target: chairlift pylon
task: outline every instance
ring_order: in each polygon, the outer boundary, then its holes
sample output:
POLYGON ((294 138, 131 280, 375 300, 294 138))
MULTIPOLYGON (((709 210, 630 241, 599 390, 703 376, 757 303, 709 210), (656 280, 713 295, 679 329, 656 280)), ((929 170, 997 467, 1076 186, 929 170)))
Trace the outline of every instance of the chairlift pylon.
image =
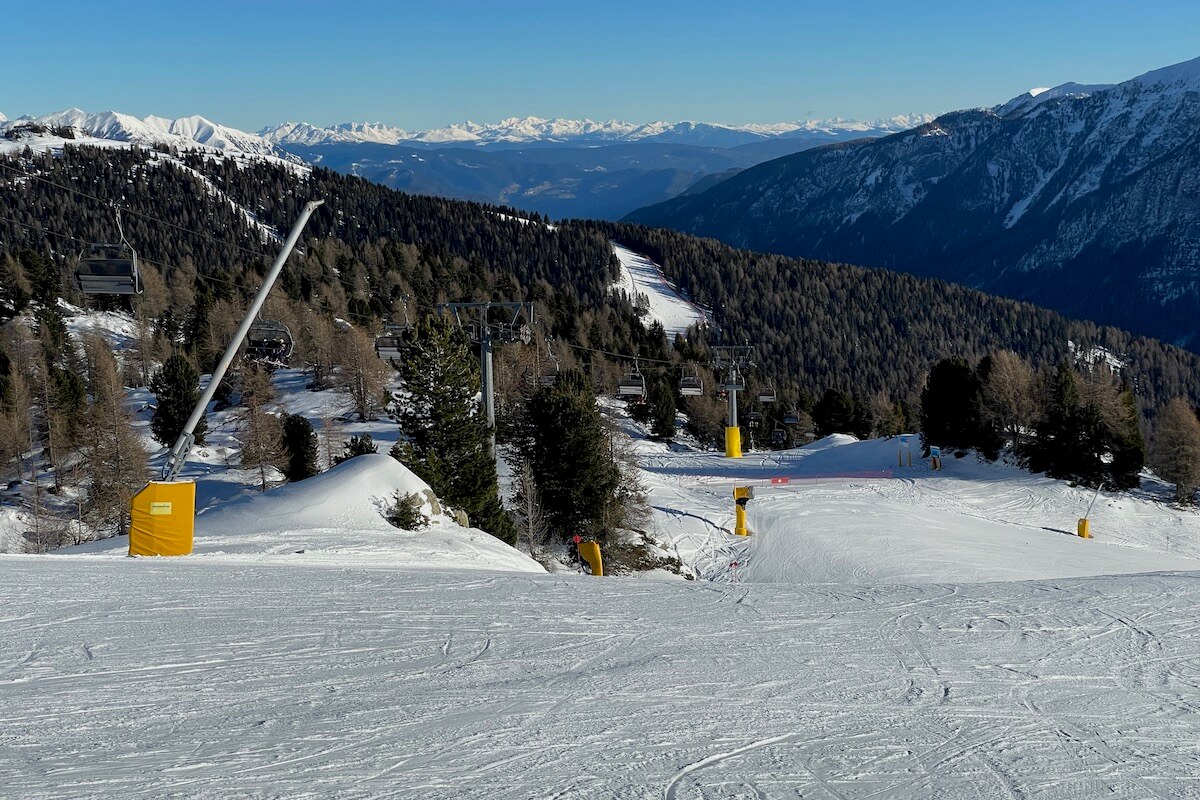
POLYGON ((119 206, 114 206, 120 239, 120 243, 93 243, 86 254, 81 254, 76 267, 75 275, 78 286, 85 295, 140 295, 143 290, 139 274, 137 253, 124 235, 119 206))

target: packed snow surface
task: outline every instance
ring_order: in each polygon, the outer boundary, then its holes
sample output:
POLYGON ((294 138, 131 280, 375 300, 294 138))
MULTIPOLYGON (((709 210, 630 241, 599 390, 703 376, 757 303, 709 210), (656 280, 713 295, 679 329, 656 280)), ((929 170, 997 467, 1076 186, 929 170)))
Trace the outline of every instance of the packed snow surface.
POLYGON ((518 556, 427 555, 425 549, 458 548, 435 539, 409 550, 410 533, 382 527, 379 500, 421 484, 381 456, 357 458, 318 478, 211 508, 199 517, 196 558, 114 559, 83 548, 51 556, 0 556, 6 579, 0 590, 0 786, 14 797, 666 798, 1194 797, 1200 748, 1199 516, 1155 501, 1153 479, 1144 493, 1101 493, 1091 513, 1096 539, 1068 536, 1093 494, 1013 467, 946 455, 944 471, 932 473, 913 438, 860 442, 838 435, 795 450, 730 460, 683 445, 635 441, 654 514, 652 536, 695 568, 698 580, 646 580, 519 572, 518 556), (753 485, 749 539, 730 536, 734 485, 753 485))
POLYGON ((620 276, 614 288, 624 291, 633 301, 640 296, 646 297, 647 319, 662 323, 668 338, 673 338, 676 333, 685 333, 692 325, 704 325, 709 321, 706 312, 688 299, 666 279, 660 266, 649 258, 613 242, 613 250, 621 265, 620 276))
MULTIPOLYGON (((624 416, 654 512, 648 533, 698 579, 643 580, 546 573, 533 561, 482 532, 460 527, 425 501, 429 527, 402 532, 383 518, 398 493, 425 496, 425 484, 385 455, 361 456, 306 481, 261 493, 246 489, 258 476, 239 467, 230 410, 211 411, 209 437, 183 472, 198 483, 196 555, 179 559, 124 559, 125 539, 106 540, 41 556, 0 556, 0 731, 0 795, 18 797, 662 797, 1179 797, 1195 795, 1198 743, 1200 515, 1164 504, 1164 487, 1148 475, 1139 493, 1091 492, 1009 466, 947 455, 943 472, 931 473, 914 437, 860 442, 838 435, 786 452, 749 452, 742 460, 649 440, 624 416), (732 536, 732 488, 752 485, 749 539, 732 536), (1094 498, 1091 541, 1069 535, 1094 498)), ((308 391, 304 371, 280 369, 272 376, 279 408, 320 422, 322 442, 370 432, 384 453, 396 438, 394 422, 353 420, 346 395, 308 391)), ((127 316, 69 310, 72 333, 101 332, 122 352, 131 336, 127 316)), ((148 438, 150 394, 139 388, 128 398, 157 470, 163 454, 148 438)), ((0 513, 0 546, 15 547, 26 521, 8 505, 0 513)), ((652 266, 645 265, 646 285, 666 286, 652 266)))

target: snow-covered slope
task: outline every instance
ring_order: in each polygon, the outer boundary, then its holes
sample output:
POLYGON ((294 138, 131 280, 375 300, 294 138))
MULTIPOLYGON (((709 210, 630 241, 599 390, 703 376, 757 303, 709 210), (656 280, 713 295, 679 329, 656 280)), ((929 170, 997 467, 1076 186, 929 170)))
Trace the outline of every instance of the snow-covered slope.
MULTIPOLYGON (((717 454, 667 450, 649 441, 640 444, 652 498, 660 498, 659 525, 672 547, 701 560, 701 568, 727 572, 729 563, 737 560, 740 581, 798 583, 953 583, 1034 579, 1173 570, 1200 570, 1200 513, 1175 509, 1164 502, 1170 493, 1101 493, 1091 514, 1094 538, 1086 541, 1074 536, 1077 519, 1085 515, 1094 493, 1010 466, 980 463, 973 457, 946 460, 943 473, 930 472, 916 436, 860 442, 840 434, 792 451, 752 454, 736 462, 717 454), (731 490, 734 484, 755 486, 756 498, 748 508, 753 538, 732 550, 716 530, 732 527, 731 490), (900 454, 912 451, 914 467, 899 466, 900 454)), ((1159 486, 1148 477, 1147 488, 1159 486)))
POLYGON ((662 324, 669 339, 680 333, 685 334, 690 327, 707 325, 710 317, 704 310, 688 299, 666 279, 660 266, 645 256, 613 242, 613 250, 621 264, 620 276, 613 289, 625 292, 636 305, 645 309, 644 323, 657 321, 662 324))
MULTIPOLYGON (((545 572, 535 561, 483 531, 462 527, 433 503, 434 494, 427 484, 390 456, 381 454, 359 456, 302 482, 288 484, 264 493, 246 494, 197 515, 194 553, 198 557, 236 557, 272 561, 435 569, 474 569, 533 572, 545 572), (398 494, 422 497, 421 513, 431 521, 428 527, 415 532, 399 530, 386 521, 384 515, 398 494)), ((69 556, 85 553, 125 556, 128 541, 121 538, 104 540, 58 552, 69 556)))
POLYGON ((851 132, 877 136, 913 127, 932 118, 928 115, 903 115, 896 117, 866 121, 836 119, 762 124, 726 124, 687 121, 675 123, 657 122, 638 124, 616 120, 604 121, 512 117, 493 124, 466 122, 424 131, 410 131, 377 123, 348 123, 322 128, 305 123, 286 123, 261 129, 259 136, 280 145, 310 145, 348 142, 450 144, 546 143, 655 142, 730 147, 776 137, 786 137, 815 132, 842 133, 851 132))

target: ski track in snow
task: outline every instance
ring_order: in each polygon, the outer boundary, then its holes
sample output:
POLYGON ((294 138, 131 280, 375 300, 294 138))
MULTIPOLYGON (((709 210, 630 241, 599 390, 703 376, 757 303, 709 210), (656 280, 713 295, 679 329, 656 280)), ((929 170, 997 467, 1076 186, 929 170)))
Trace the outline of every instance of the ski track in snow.
MULTIPOLYGON (((832 437, 784 454, 751 452, 739 460, 634 438, 651 505, 653 537, 700 573, 694 582, 520 572, 522 558, 485 536, 473 544, 436 526, 416 535, 388 528, 367 499, 393 491, 402 477, 384 456, 353 461, 308 483, 221 503, 198 517, 197 556, 179 559, 127 559, 117 539, 43 556, 0 556, 0 795, 25 798, 175 797, 404 798, 998 798, 1191 797, 1200 790, 1200 516, 1126 493, 1101 493, 1092 516, 1096 540, 1064 536, 1091 500, 1091 492, 1002 465, 948 458, 944 473, 896 465, 898 442, 832 437), (732 536, 731 488, 754 485, 748 540, 732 536)), ((283 370, 277 381, 299 402, 330 403, 283 370)), ((220 487, 216 478, 199 482, 209 495, 220 487)))
POLYGON ((712 584, 557 576, 490 575, 214 562, 8 556, 1 559, 8 579, 0 639, 0 718, 9 746, 0 751, 0 785, 20 797, 255 796, 320 797, 784 797, 1179 797, 1196 790, 1200 646, 1194 609, 1200 596, 1196 575, 1172 574, 965 585, 864 586, 747 584, 737 589, 757 613, 743 614, 742 604, 712 601, 712 584), (46 585, 73 587, 47 604, 46 585))

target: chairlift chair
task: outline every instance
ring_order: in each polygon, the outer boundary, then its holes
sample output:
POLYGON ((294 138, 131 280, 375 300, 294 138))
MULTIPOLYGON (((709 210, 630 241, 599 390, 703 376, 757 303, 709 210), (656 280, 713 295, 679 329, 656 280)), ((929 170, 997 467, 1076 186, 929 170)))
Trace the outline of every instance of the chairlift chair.
POLYGON ((783 415, 783 423, 786 425, 798 425, 800 421, 798 411, 794 410, 790 410, 783 415))
POLYGON ((634 370, 625 374, 618 383, 617 392, 618 396, 630 397, 628 396, 643 397, 646 392, 646 385, 645 380, 635 360, 634 370))
POLYGON ((758 397, 758 401, 762 403, 772 403, 776 402, 776 394, 773 385, 768 384, 764 387, 759 389, 758 397))
POLYGON ((262 320, 252 324, 246 336, 246 357, 250 359, 280 364, 285 363, 293 351, 294 341, 289 329, 282 322, 262 320))
POLYGON ((403 345, 404 335, 410 326, 388 324, 383 333, 375 337, 375 348, 377 356, 384 360, 389 361, 401 358, 401 349, 403 345))
POLYGON ((693 375, 681 377, 679 388, 681 396, 699 396, 703 394, 703 382, 695 369, 693 375))
POLYGON ((746 387, 745 379, 740 372, 734 371, 724 386, 725 391, 744 391, 746 387))
POLYGON ((761 412, 753 411, 748 414, 748 420, 751 426, 758 427, 762 425, 763 419, 763 415, 761 412))
POLYGON ((771 444, 775 446, 780 446, 786 443, 786 431, 781 427, 776 426, 772 431, 770 439, 771 444))
POLYGON ((80 290, 87 295, 137 295, 142 293, 137 254, 124 236, 119 207, 114 207, 120 239, 119 243, 92 243, 87 254, 81 254, 75 274, 80 290))

